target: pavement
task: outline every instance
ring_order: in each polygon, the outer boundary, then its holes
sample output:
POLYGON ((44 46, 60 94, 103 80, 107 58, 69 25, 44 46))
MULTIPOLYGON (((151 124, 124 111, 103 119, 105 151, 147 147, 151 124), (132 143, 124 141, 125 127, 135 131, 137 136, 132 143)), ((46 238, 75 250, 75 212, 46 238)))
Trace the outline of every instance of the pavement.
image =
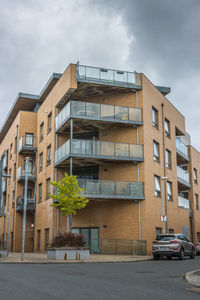
POLYGON ((21 261, 21 253, 16 253, 10 252, 7 257, 4 257, 0 258, 0 264, 17 264, 15 263, 24 264, 45 264, 76 263, 110 263, 129 262, 144 261, 153 259, 152 258, 152 256, 132 255, 105 255, 97 254, 99 255, 91 254, 90 255, 90 260, 56 260, 48 259, 46 253, 25 253, 24 256, 24 261, 21 261))

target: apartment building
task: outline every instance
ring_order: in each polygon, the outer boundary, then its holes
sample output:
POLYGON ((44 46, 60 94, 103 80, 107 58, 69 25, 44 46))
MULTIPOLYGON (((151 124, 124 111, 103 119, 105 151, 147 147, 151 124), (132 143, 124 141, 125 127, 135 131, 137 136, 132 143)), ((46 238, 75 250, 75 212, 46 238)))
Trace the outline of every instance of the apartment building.
POLYGON ((36 95, 20 93, 6 119, 0 133, 1 174, 11 174, 10 187, 8 178, 2 177, 1 187, 0 220, 0 229, 1 245, 5 244, 8 227, 8 206, 10 202, 10 220, 9 224, 10 242, 9 248, 13 251, 21 251, 24 187, 24 168, 26 157, 29 157, 29 171, 25 251, 45 251, 57 232, 65 232, 68 225, 67 218, 62 216, 59 210, 50 206, 52 202, 48 195, 54 191, 49 182, 61 180, 65 173, 77 175, 79 185, 85 189, 84 193, 90 201, 85 208, 72 217, 72 231, 84 234, 87 243, 93 253, 101 252, 101 242, 118 240, 146 242, 147 253, 151 253, 152 242, 157 234, 162 232, 163 224, 160 216, 166 215, 165 232, 183 232, 194 242, 200 238, 199 204, 200 190, 200 153, 191 146, 189 135, 185 131, 185 118, 169 101, 166 97, 171 88, 156 86, 142 73, 130 72, 70 64, 63 74, 53 73, 40 95, 36 95))

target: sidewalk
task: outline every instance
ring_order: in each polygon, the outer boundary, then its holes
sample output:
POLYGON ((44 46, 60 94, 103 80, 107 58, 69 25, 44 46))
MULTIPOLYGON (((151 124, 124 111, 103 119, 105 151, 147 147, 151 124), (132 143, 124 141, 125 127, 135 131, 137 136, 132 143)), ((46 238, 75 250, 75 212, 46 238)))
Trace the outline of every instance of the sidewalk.
POLYGON ((192 285, 197 286, 195 287, 200 287, 200 269, 198 270, 196 270, 186 273, 186 279, 188 282, 189 283, 192 285))
POLYGON ((64 261, 52 260, 47 258, 47 254, 35 253, 25 253, 24 258, 24 262, 21 262, 21 253, 14 253, 10 252, 8 256, 4 258, 0 258, 0 264, 5 263, 13 264, 17 263, 21 263, 21 264, 25 263, 38 264, 45 264, 72 263, 107 263, 132 262, 150 260, 152 259, 152 256, 144 256, 124 255, 100 255, 102 254, 96 255, 92 254, 90 255, 90 259, 89 261, 85 260, 68 260, 64 261))

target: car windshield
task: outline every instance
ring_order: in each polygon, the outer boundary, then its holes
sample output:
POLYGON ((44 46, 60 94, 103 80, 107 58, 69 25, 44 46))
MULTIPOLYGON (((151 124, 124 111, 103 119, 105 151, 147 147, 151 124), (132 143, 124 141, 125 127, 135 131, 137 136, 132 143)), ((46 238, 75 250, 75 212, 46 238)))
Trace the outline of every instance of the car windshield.
POLYGON ((173 235, 158 235, 156 238, 157 241, 169 241, 174 239, 176 237, 173 235))

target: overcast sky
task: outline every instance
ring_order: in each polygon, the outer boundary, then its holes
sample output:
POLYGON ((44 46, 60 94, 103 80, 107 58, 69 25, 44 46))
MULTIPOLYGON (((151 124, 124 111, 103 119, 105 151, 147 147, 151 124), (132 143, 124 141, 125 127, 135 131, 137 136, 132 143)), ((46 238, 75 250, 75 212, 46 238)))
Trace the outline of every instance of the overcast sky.
POLYGON ((192 144, 200 151, 200 133, 200 107, 199 103, 200 95, 200 0, 53 0, 18 0, 12 1, 0 0, 0 128, 18 92, 27 92, 38 95, 53 72, 63 72, 69 63, 74 63, 78 61, 82 64, 134 71, 143 72, 154 84, 170 86, 173 91, 166 97, 186 116, 186 127, 192 138, 192 144))

